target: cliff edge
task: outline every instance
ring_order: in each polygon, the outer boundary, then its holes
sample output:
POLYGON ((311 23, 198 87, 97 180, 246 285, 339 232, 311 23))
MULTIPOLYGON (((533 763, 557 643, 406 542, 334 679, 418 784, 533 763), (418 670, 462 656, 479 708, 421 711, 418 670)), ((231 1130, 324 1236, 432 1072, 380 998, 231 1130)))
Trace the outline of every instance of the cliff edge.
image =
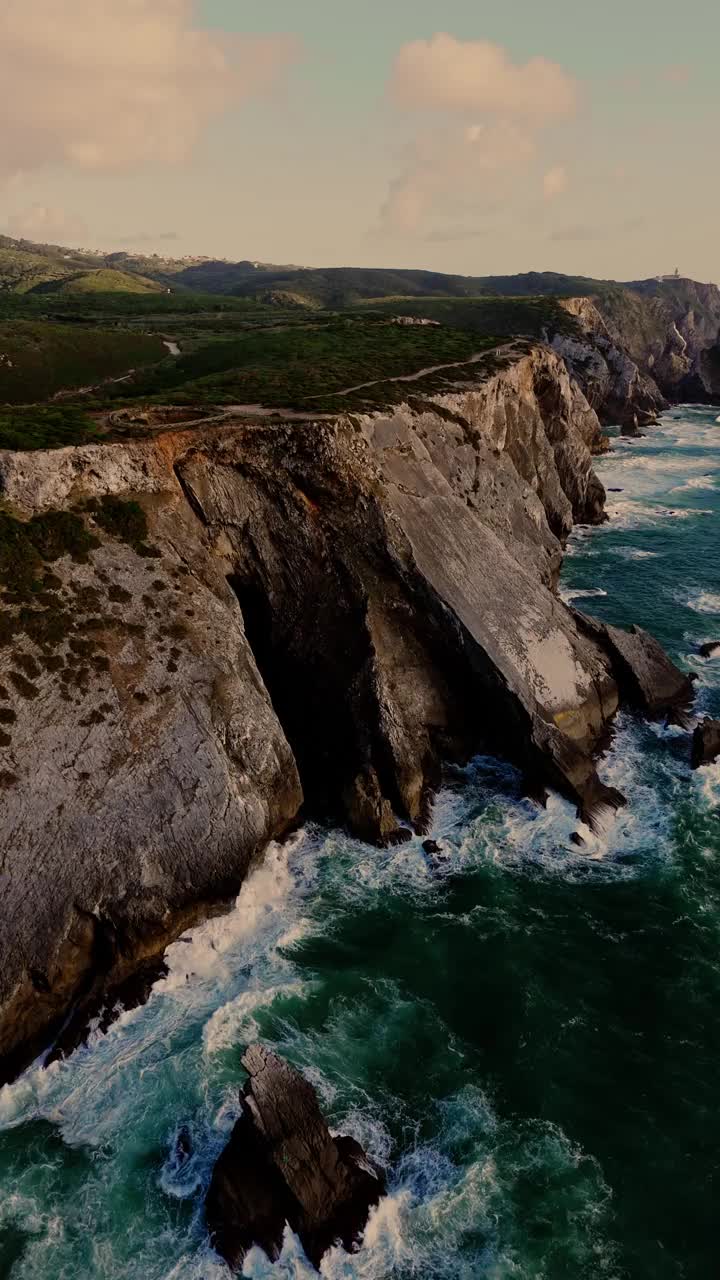
POLYGON ((603 446, 598 418, 557 354, 535 345, 437 391, 417 381, 407 402, 369 414, 274 422, 237 420, 130 442, 0 456, 0 783, 3 808, 0 871, 4 909, 0 951, 0 1078, 11 1078, 64 1031, 55 1049, 71 1048, 90 1012, 113 1002, 190 922, 235 895, 255 854, 307 812, 346 823, 362 838, 382 844, 425 829, 442 759, 462 759, 481 748, 504 753, 528 774, 570 795, 588 818, 599 805, 621 803, 599 780, 592 758, 623 695, 613 645, 562 605, 555 592, 564 541, 574 521, 601 521, 605 494, 592 469, 592 452, 603 446))

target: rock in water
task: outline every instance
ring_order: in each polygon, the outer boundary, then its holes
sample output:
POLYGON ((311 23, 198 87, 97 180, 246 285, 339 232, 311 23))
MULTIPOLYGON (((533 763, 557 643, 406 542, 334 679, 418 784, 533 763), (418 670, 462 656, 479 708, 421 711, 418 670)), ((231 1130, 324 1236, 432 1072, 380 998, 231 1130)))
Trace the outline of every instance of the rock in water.
POLYGON ((692 679, 673 663, 653 636, 638 626, 632 626, 628 631, 606 624, 574 611, 580 624, 605 647, 610 657, 618 685, 625 701, 652 717, 661 715, 689 705, 694 695, 692 679))
POLYGON ((692 745, 692 767, 695 769, 714 762, 720 755, 720 721, 707 718, 694 730, 692 745))
POLYGON ((720 656, 720 641, 713 641, 701 644, 698 651, 702 657, 711 658, 720 656))
POLYGON ((215 1249, 237 1270, 252 1245, 259 1245, 273 1261, 279 1257, 286 1223, 297 1233, 310 1260, 318 1267, 325 1252, 337 1241, 352 1251, 365 1229, 370 1209, 378 1203, 385 1190, 383 1175, 351 1137, 332 1138, 319 1107, 315 1090, 295 1069, 257 1043, 249 1048, 241 1061, 250 1075, 241 1096, 242 1112, 227 1146, 216 1165, 206 1201, 207 1222, 215 1249))

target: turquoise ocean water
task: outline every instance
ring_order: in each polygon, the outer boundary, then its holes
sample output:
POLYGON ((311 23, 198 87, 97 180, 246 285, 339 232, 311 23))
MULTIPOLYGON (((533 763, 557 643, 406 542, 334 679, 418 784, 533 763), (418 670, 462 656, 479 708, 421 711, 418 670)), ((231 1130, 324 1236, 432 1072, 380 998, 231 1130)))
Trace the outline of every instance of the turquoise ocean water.
MULTIPOLYGON (((578 825, 570 805, 553 796, 546 811, 523 799, 513 769, 485 758, 450 777, 437 805, 433 835, 445 839, 451 855, 441 873, 428 866, 419 842, 381 853, 340 834, 310 828, 270 852, 243 889, 234 912, 193 931, 170 951, 170 977, 157 985, 149 1002, 48 1072, 35 1067, 0 1093, 0 1276, 30 1280, 217 1280, 228 1273, 206 1244, 202 1220, 203 1189, 236 1115, 241 1048, 258 1036, 294 1061, 315 1082, 334 1128, 356 1135, 390 1170, 390 1192, 371 1220, 363 1249, 353 1257, 334 1250, 322 1265, 331 1280, 670 1280, 707 1280, 719 1271, 717 1212, 720 1172, 720 764, 690 774, 688 734, 622 716, 600 773, 627 794, 629 805, 582 849, 569 842, 578 825), (181 1129, 192 1142, 189 1160, 177 1155, 181 1129)), ((686 406, 670 413, 641 440, 618 440, 597 468, 609 490, 610 524, 574 534, 563 576, 563 595, 603 620, 647 625, 683 665, 698 672, 698 709, 720 716, 720 661, 698 658, 697 643, 720 637, 720 427, 713 412, 686 406)), ((291 1236, 275 1269, 256 1251, 246 1260, 245 1276, 300 1280, 313 1274, 291 1236)))

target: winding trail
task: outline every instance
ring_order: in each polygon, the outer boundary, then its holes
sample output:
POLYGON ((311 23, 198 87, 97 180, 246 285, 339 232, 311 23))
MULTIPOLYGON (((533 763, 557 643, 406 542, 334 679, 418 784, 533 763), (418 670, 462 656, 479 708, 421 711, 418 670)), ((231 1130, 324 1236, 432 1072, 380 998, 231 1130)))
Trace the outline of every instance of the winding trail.
POLYGON ((464 368, 479 363, 489 356, 510 356, 518 352, 520 344, 513 342, 491 347, 477 353, 465 360, 425 367, 415 373, 382 377, 330 393, 323 393, 308 398, 317 399, 323 398, 328 394, 345 397, 357 391, 383 384, 394 383, 411 383, 436 373, 448 370, 464 368))

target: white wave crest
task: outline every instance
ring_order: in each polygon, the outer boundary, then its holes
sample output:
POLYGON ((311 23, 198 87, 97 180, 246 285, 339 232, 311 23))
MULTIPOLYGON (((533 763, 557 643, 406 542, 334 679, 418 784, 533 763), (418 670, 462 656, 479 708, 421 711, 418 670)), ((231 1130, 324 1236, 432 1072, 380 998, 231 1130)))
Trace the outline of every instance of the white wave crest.
POLYGON ((633 547, 616 547, 611 549, 612 554, 625 559, 633 561, 640 561, 650 559, 658 558, 660 553, 633 547))
POLYGON ((243 991, 234 1000, 218 1008, 203 1029, 204 1050, 209 1055, 239 1044, 246 1045, 259 1037, 260 1030, 254 1014, 270 1005, 281 996, 303 996, 310 985, 300 982, 290 982, 257 990, 243 991))
POLYGON ((678 492, 698 490, 716 490, 716 479, 713 475, 707 474, 689 478, 684 484, 674 487, 670 492, 678 492))
POLYGON ((560 597, 566 604, 576 599, 602 597, 606 597, 608 592, 601 588, 588 588, 584 589, 580 588, 566 587, 568 588, 561 588, 559 592, 560 597))
POLYGON ((689 608, 696 612, 706 614, 720 614, 720 594, 707 592, 703 592, 691 597, 687 602, 689 608))

